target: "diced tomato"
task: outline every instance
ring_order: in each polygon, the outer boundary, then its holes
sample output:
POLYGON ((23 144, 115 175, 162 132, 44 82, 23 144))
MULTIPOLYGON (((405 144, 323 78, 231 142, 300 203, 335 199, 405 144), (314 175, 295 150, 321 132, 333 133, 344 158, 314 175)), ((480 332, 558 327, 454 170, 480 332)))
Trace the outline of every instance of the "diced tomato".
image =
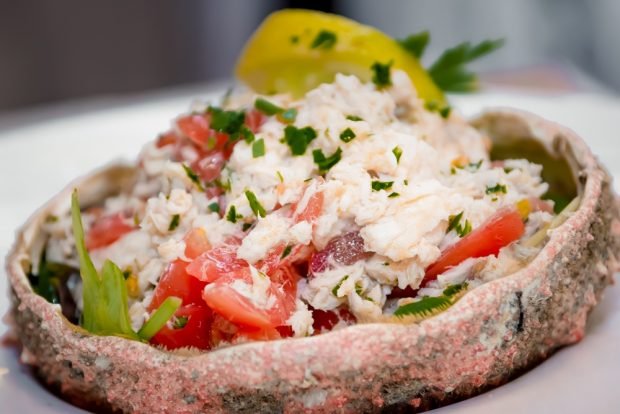
POLYGON ((85 242, 87 250, 92 250, 108 246, 116 241, 126 234, 134 230, 135 228, 122 213, 113 214, 101 217, 96 220, 88 231, 85 238, 85 242))
POLYGON ((208 139, 212 136, 212 132, 209 126, 209 121, 207 116, 203 115, 194 114, 181 117, 177 121, 177 125, 180 131, 200 148, 206 145, 208 139))
POLYGON ((195 161, 191 165, 192 169, 206 182, 210 182, 218 178, 225 163, 226 159, 222 151, 211 151, 195 161))
POLYGON ((200 255, 187 266, 187 272, 191 275, 199 280, 206 282, 213 282, 223 275, 229 273, 237 271, 248 266, 246 261, 237 258, 236 253, 238 245, 231 244, 227 244, 215 248, 205 252, 200 255))
POLYGON ((237 340, 265 341, 270 340, 280 339, 282 337, 278 329, 274 328, 264 328, 264 329, 245 327, 239 327, 238 331, 233 338, 233 342, 237 340))
POLYGON ((181 298, 183 305, 196 304, 202 304, 202 292, 206 283, 201 281, 194 277, 189 275, 186 270, 187 263, 181 260, 176 260, 169 264, 160 279, 148 308, 151 311, 159 307, 164 300, 170 296, 175 296, 181 298))
POLYGON ((211 349, 211 327, 213 316, 211 310, 204 304, 191 304, 180 307, 175 314, 176 320, 186 320, 185 325, 177 328, 166 325, 152 338, 150 342, 156 345, 160 345, 170 350, 185 347, 193 347, 204 350, 211 349))
POLYGON ((313 323, 313 328, 316 334, 317 334, 329 331, 341 321, 345 322, 347 324, 352 324, 356 322, 356 317, 343 307, 335 310, 327 310, 312 309, 313 323))
POLYGON ((519 239, 524 234, 525 226, 518 211, 514 208, 507 207, 499 210, 487 221, 457 242, 444 250, 438 260, 427 268, 421 286, 435 279, 440 274, 452 267, 456 266, 468 258, 475 258, 498 254, 500 249, 519 239))
POLYGON ((260 126, 264 123, 267 118, 264 114, 257 110, 253 109, 246 113, 245 118, 245 123, 250 130, 254 133, 257 133, 260 128, 260 126))
POLYGON ((172 131, 168 131, 168 132, 161 134, 158 138, 156 142, 156 146, 157 148, 161 148, 170 145, 176 145, 180 142, 180 138, 176 133, 172 131))
POLYGON ((235 324, 258 328, 273 328, 274 324, 270 315, 267 311, 256 308, 249 300, 241 295, 227 283, 220 283, 221 278, 217 281, 209 285, 207 289, 203 292, 203 299, 212 310, 231 322, 235 324))
POLYGON ((201 254, 211 249, 211 247, 206 235, 205 231, 201 228, 194 228, 187 233, 184 239, 186 244, 185 255, 190 259, 195 259, 201 254))
POLYGON ((322 191, 315 191, 310 197, 308 201, 302 211, 298 211, 298 204, 293 205, 293 221, 298 222, 305 221, 312 222, 319 217, 321 213, 323 208, 324 196, 322 191))

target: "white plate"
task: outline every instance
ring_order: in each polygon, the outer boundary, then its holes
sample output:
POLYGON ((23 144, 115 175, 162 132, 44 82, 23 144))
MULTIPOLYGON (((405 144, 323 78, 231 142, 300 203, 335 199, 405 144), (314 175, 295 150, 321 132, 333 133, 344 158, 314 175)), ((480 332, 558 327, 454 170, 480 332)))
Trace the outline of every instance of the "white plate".
MULTIPOLYGON (((4 257, 12 242, 15 229, 39 206, 65 186, 71 179, 115 158, 134 158, 143 144, 167 128, 171 119, 187 109, 193 97, 215 97, 202 88, 165 97, 151 95, 117 101, 114 108, 87 112, 72 116, 70 112, 58 117, 64 106, 50 111, 57 117, 40 122, 26 115, 21 121, 30 119, 26 126, 0 131, 0 265, 4 273, 4 257), (148 103, 135 104, 139 98, 148 103)), ((620 367, 620 287, 614 286, 607 290, 603 301, 591 316, 586 337, 581 343, 561 350, 541 365, 512 382, 475 398, 437 410, 438 413, 530 413, 620 413, 620 393, 617 386, 620 367)), ((512 94, 483 94, 453 99, 454 104, 469 115, 491 106, 509 106, 526 109, 571 127, 584 137, 616 177, 620 177, 620 150, 618 128, 620 117, 620 100, 594 95, 540 97, 512 94)), ((49 393, 34 380, 27 369, 18 364, 16 350, 0 346, 0 367, 9 368, 9 373, 0 377, 0 411, 4 413, 76 413, 81 411, 70 406, 49 393)), ((8 299, 0 294, 0 314, 4 314, 8 306, 8 299)), ((0 276, 0 291, 6 291, 6 280, 3 272, 0 276)), ((0 324, 0 335, 5 331, 4 325, 0 324)))

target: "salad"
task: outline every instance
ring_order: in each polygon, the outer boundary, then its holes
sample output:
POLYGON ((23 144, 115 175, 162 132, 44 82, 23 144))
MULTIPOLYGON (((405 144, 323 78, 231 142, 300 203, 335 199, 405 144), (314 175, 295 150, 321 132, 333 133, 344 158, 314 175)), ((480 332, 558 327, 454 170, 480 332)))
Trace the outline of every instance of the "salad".
MULTIPOLYGON (((470 290, 523 268, 542 248, 548 230, 560 224, 565 214, 555 215, 553 201, 543 199, 550 186, 541 179, 541 166, 524 159, 491 160, 491 141, 449 106, 441 90, 462 90, 472 87, 476 80, 462 65, 496 48, 499 43, 485 42, 477 46, 462 45, 445 53, 427 72, 418 62, 429 36, 421 33, 398 43, 379 32, 343 18, 304 11, 282 11, 271 16, 250 41, 239 62, 237 75, 248 87, 225 94, 218 102, 195 103, 189 112, 173 120, 171 128, 146 145, 138 157, 135 181, 130 191, 108 197, 102 204, 79 209, 78 193, 74 193, 72 214, 50 216, 44 227, 47 239, 43 255, 30 274, 34 287, 50 301, 63 301, 63 314, 94 334, 126 336, 168 349, 189 348, 206 350, 247 341, 312 336, 355 324, 376 322, 413 323, 445 310, 470 290)), ((576 208, 574 201, 564 211, 576 208)))

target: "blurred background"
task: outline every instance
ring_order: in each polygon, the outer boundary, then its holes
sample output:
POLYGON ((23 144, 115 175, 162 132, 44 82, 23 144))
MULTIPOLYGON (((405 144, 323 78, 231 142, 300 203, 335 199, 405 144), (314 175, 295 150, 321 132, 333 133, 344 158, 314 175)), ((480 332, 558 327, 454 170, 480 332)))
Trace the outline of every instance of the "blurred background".
POLYGON ((488 87, 527 89, 542 91, 595 91, 612 94, 620 90, 620 0, 505 0, 499 1, 477 0, 327 0, 323 1, 263 0, 193 0, 177 1, 147 0, 86 2, 82 0, 20 1, 0 0, 0 113, 64 100, 141 91, 214 81, 229 78, 236 58, 247 38, 267 14, 276 9, 286 7, 304 7, 336 12, 375 26, 398 38, 428 28, 432 34, 432 42, 426 56, 430 61, 446 48, 465 40, 478 41, 488 38, 506 37, 507 43, 501 50, 475 64, 488 87))

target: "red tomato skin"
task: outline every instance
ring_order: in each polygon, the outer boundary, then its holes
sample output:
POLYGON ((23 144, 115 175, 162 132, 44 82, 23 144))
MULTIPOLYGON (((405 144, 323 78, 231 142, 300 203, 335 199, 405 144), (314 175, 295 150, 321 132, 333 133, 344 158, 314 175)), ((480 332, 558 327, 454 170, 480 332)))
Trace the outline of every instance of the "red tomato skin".
POLYGON ((190 304, 180 307, 175 314, 176 317, 187 317, 187 322, 184 327, 175 329, 166 325, 149 341, 153 344, 162 346, 170 350, 185 347, 194 347, 203 350, 207 350, 211 348, 211 328, 213 317, 211 310, 205 304, 190 304))
POLYGON ((421 286, 435 279, 440 274, 452 267, 456 266, 468 258, 476 258, 497 255, 502 248, 519 239, 524 234, 525 226, 518 211, 513 208, 507 207, 499 210, 487 221, 457 242, 444 250, 438 260, 427 268, 421 286))
POLYGON ((206 282, 213 282, 220 278, 222 275, 242 269, 248 266, 245 260, 237 259, 236 254, 237 246, 223 245, 205 252, 200 255, 191 262, 187 268, 188 273, 199 280, 206 282))
POLYGON ((250 130, 254 133, 257 133, 261 126, 266 121, 267 117, 258 110, 252 109, 246 113, 245 119, 245 123, 250 130))
POLYGON ((126 234, 134 230, 135 227, 127 223, 127 220, 122 213, 117 213, 98 218, 93 224, 86 234, 85 241, 86 247, 89 251, 105 247, 115 242, 126 234))
POLYGON ((203 299, 212 310, 234 324, 261 329, 266 329, 275 327, 269 314, 265 311, 257 309, 249 300, 239 294, 228 283, 221 283, 221 278, 208 286, 210 287, 203 292, 203 299))
POLYGON ((211 134, 211 130, 209 126, 209 121, 206 116, 194 114, 181 117, 177 120, 177 126, 182 133, 184 135, 192 141, 197 147, 202 148, 205 146, 211 134))
POLYGON ((157 309, 165 299, 171 296, 181 297, 183 305, 196 304, 203 304, 202 297, 202 292, 206 283, 203 282, 190 275, 186 272, 187 263, 181 260, 176 260, 170 263, 160 278, 156 288, 151 302, 148 307, 149 311, 157 309))

